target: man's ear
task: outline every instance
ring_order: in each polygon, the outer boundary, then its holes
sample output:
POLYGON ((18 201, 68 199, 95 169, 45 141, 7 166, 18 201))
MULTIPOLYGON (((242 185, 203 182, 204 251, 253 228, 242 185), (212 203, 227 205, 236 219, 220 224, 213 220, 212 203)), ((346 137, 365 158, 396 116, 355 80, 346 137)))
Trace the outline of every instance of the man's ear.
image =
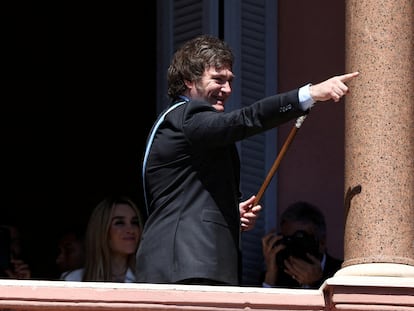
POLYGON ((320 252, 324 252, 326 251, 327 245, 326 236, 324 236, 320 238, 319 241, 319 248, 320 252))
POLYGON ((193 82, 188 80, 184 80, 184 82, 186 86, 188 89, 192 89, 194 87, 194 83, 193 82))

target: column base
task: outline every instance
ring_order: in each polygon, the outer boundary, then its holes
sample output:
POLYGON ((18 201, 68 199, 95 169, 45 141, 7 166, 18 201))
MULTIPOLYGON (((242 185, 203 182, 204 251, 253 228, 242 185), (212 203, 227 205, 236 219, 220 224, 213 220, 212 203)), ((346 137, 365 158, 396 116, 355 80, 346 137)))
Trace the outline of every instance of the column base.
POLYGON ((362 264, 357 264, 345 267, 336 272, 335 276, 371 276, 394 277, 401 277, 414 278, 414 266, 401 264, 391 263, 366 263, 362 264))

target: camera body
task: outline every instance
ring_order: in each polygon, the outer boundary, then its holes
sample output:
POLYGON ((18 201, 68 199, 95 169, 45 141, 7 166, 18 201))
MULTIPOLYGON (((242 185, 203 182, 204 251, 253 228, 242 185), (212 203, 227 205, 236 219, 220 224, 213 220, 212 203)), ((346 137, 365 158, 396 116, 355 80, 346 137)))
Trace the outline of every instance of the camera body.
POLYGON ((294 234, 289 236, 285 236, 274 245, 284 244, 286 247, 278 253, 276 257, 276 261, 279 267, 284 268, 284 260, 291 256, 304 260, 311 263, 311 261, 306 254, 308 253, 320 259, 321 255, 319 251, 319 242, 318 238, 302 230, 297 230, 294 234))

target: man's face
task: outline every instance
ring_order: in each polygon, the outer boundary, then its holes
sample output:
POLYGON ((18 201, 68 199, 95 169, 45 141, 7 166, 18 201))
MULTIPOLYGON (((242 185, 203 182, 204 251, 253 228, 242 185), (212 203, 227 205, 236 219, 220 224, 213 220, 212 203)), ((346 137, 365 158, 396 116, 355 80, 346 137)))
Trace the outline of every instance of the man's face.
POLYGON ((56 258, 56 263, 58 268, 60 272, 64 272, 70 270, 76 269, 82 267, 84 263, 84 248, 83 243, 73 232, 68 232, 61 238, 58 244, 58 250, 59 248, 58 254, 56 258))
POLYGON ((204 100, 208 102, 218 111, 224 111, 225 102, 230 95, 232 91, 231 86, 234 76, 232 72, 229 68, 225 67, 219 69, 214 67, 208 67, 204 72, 199 82, 191 81, 186 81, 186 85, 189 91, 189 97, 191 98, 204 100))

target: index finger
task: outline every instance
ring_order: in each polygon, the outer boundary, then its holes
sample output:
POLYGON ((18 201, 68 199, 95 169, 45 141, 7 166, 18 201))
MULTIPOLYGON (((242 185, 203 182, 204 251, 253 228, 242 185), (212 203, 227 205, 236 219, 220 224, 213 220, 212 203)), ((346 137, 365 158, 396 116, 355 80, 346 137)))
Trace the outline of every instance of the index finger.
POLYGON ((359 72, 357 71, 355 72, 354 72, 342 75, 338 77, 341 81, 342 82, 346 82, 355 77, 359 75, 359 72))

